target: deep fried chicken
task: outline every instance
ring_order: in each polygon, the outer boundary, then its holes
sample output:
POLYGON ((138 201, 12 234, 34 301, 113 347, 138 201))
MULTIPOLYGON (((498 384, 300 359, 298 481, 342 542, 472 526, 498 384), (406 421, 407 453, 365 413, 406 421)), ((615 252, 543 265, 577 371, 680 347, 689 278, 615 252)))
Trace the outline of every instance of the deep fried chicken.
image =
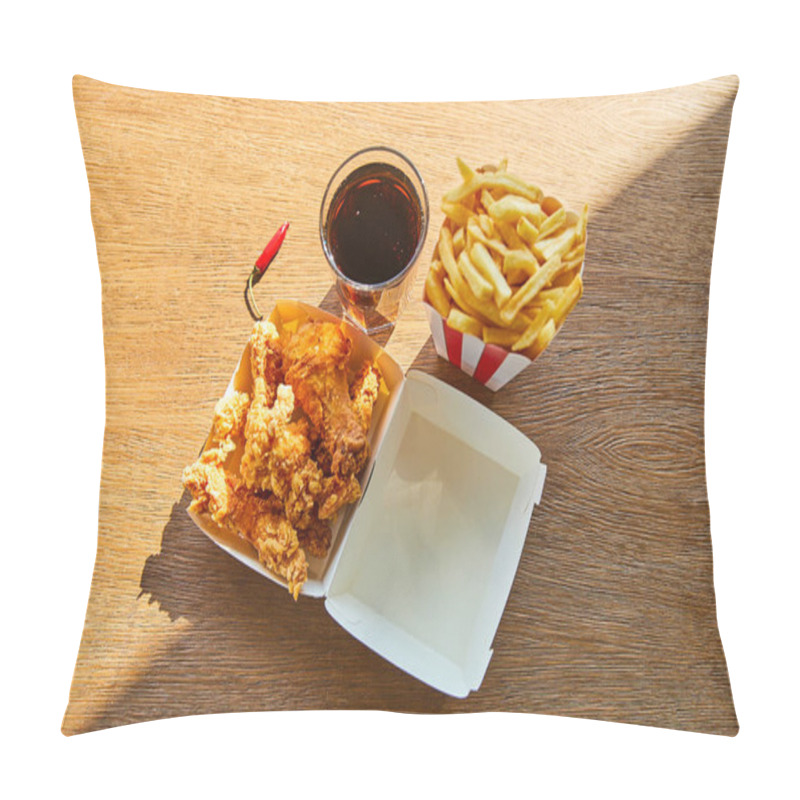
POLYGON ((347 373, 352 345, 338 326, 326 322, 305 325, 283 345, 273 323, 257 322, 250 338, 250 368, 253 381, 252 396, 237 391, 217 403, 211 435, 204 453, 183 472, 183 484, 192 493, 191 511, 208 514, 218 526, 236 533, 252 544, 264 566, 285 578, 295 600, 308 576, 307 556, 324 557, 332 544, 329 521, 344 505, 358 500, 362 492, 356 476, 368 456, 367 434, 379 388, 379 371, 367 362, 348 386, 347 373), (295 397, 306 416, 298 416, 295 397), (240 447, 241 459, 229 458, 240 447))
POLYGON ((264 492, 271 492, 283 503, 287 518, 296 529, 306 529, 314 525, 320 527, 316 511, 318 498, 324 491, 322 472, 312 458, 307 419, 292 421, 295 409, 293 389, 280 382, 282 378, 280 343, 274 325, 258 322, 255 327, 251 339, 251 367, 254 377, 254 393, 245 428, 245 449, 241 464, 241 475, 248 488, 264 492))
POLYGON ((245 429, 246 445, 241 464, 241 475, 248 488, 265 492, 271 492, 283 503, 288 520, 297 528, 306 528, 313 523, 317 496, 322 492, 322 472, 311 458, 311 445, 307 436, 308 424, 306 420, 291 421, 294 410, 294 396, 290 386, 281 383, 277 388, 273 407, 265 407, 257 394, 250 408, 245 429))
POLYGON ((285 516, 281 502, 275 497, 263 498, 251 493, 243 484, 229 478, 231 489, 228 523, 255 547, 262 564, 287 580, 289 590, 295 600, 307 578, 308 565, 304 551, 300 546, 297 532, 285 516))
POLYGON ((285 516, 282 504, 274 497, 262 498, 250 492, 238 478, 225 470, 219 458, 220 449, 214 448, 204 452, 196 463, 184 470, 183 482, 194 498, 189 510, 199 513, 208 513, 218 526, 241 536, 256 548, 261 563, 287 580, 289 590, 295 599, 307 577, 307 561, 299 542, 297 532, 285 516))
POLYGON ((262 490, 271 490, 271 476, 269 466, 269 457, 277 437, 285 432, 294 412, 294 397, 291 387, 281 384, 271 393, 275 403, 267 404, 267 393, 263 387, 263 379, 257 379, 262 385, 256 385, 245 425, 245 446, 240 468, 242 477, 248 488, 262 490))
POLYGON ((354 379, 350 389, 350 393, 354 410, 360 421, 362 429, 366 436, 370 427, 374 405, 378 398, 380 385, 380 373, 376 366, 365 361, 354 379))
POLYGON ((328 524, 320 520, 316 520, 307 528, 297 532, 300 545, 308 556, 317 557, 323 557, 327 555, 331 542, 331 530, 328 524))
POLYGON ((212 448, 203 452, 195 463, 185 468, 182 475, 183 486, 191 493, 193 499, 189 507, 190 511, 198 513, 208 513, 218 525, 222 525, 229 511, 229 487, 226 480, 226 473, 223 465, 227 454, 220 448, 212 448))
POLYGON ((241 466, 242 477, 250 488, 261 488, 265 477, 259 474, 263 460, 271 444, 276 425, 288 423, 293 413, 294 399, 284 392, 282 397, 277 397, 278 387, 281 381, 281 362, 280 339, 276 327, 270 322, 259 321, 255 324, 250 339, 250 360, 253 383, 253 394, 245 426, 246 443, 241 466))
POLYGON ((236 391, 230 395, 221 399, 216 405, 212 429, 207 448, 194 464, 186 468, 183 473, 183 482, 194 498, 189 510, 199 512, 208 512, 219 525, 228 511, 228 496, 224 467, 227 457, 237 447, 236 440, 241 438, 250 402, 249 394, 236 391))
POLYGON ((345 476, 335 475, 323 477, 323 488, 318 500, 318 515, 320 520, 331 519, 344 506, 360 499, 361 495, 361 486, 355 475, 345 476))
POLYGON ((271 406, 274 400, 274 395, 278 384, 282 382, 282 363, 280 339, 277 329, 272 322, 260 320, 256 322, 251 333, 250 342, 250 358, 251 374, 256 392, 261 391, 265 405, 271 406))
POLYGON ((209 443, 217 446, 227 453, 235 449, 238 441, 243 441, 244 428, 250 403, 250 396, 246 393, 235 391, 219 400, 215 407, 214 419, 209 443))
POLYGON ((325 322, 305 324, 289 339, 284 348, 285 379, 292 387, 299 403, 320 435, 323 446, 330 456, 330 468, 332 473, 346 476, 356 474, 368 456, 367 437, 351 399, 347 378, 347 370, 352 344, 337 324, 325 322))
MULTIPOLYGON (((361 486, 354 474, 341 474, 334 472, 323 479, 322 497, 318 498, 319 508, 319 518, 323 520, 333 517, 341 507, 356 501, 361 497, 361 486)), ((351 385, 350 392, 354 411, 365 435, 369 432, 373 409, 379 393, 379 372, 371 363, 365 362, 351 385)), ((360 459, 366 460, 368 453, 366 447, 360 459)))

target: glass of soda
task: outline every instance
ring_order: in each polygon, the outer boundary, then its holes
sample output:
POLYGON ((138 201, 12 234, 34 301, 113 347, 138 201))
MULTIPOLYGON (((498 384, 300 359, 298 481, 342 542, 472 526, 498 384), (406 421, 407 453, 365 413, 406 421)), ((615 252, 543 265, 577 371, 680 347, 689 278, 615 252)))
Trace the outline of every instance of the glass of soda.
POLYGON ((324 194, 320 214, 320 235, 324 253, 335 274, 337 290, 345 317, 368 334, 391 328, 399 317, 412 285, 414 267, 425 241, 429 216, 428 200, 423 181, 415 166, 401 153, 388 147, 370 147, 353 154, 342 163, 330 179, 324 194))

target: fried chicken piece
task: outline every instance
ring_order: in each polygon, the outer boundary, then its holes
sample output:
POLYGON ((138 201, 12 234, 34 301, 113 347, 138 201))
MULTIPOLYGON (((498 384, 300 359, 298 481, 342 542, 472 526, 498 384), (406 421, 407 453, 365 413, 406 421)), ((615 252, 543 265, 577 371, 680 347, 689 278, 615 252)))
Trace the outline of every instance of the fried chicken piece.
POLYGON ((287 428, 294 412, 294 397, 291 387, 281 384, 274 391, 274 403, 267 403, 267 394, 263 386, 264 378, 258 378, 245 427, 245 446, 240 468, 245 483, 250 489, 271 490, 271 479, 268 461, 272 449, 279 434, 287 428))
POLYGON ((194 497, 190 510, 208 513, 217 525, 242 537, 256 549, 260 562, 285 579, 295 600, 307 577, 308 565, 304 551, 300 547, 297 532, 287 519, 280 501, 274 497, 262 498, 249 491, 238 478, 225 470, 220 460, 218 449, 212 449, 205 452, 196 463, 184 470, 184 485, 194 497))
POLYGON ((241 474, 246 485, 252 489, 271 492, 282 502, 289 521, 298 529, 308 528, 314 521, 317 498, 323 490, 323 473, 313 460, 311 454, 311 444, 307 436, 308 424, 306 420, 290 421, 294 411, 294 396, 290 386, 281 383, 277 388, 274 406, 268 408, 254 401, 251 405, 245 430, 246 443, 241 465, 241 474))
POLYGON ((282 378, 280 342, 273 324, 258 322, 251 337, 251 367, 254 377, 254 395, 245 426, 245 447, 240 469, 242 477, 249 488, 273 493, 283 503, 286 516, 296 529, 305 529, 319 524, 316 513, 317 498, 323 491, 323 473, 312 458, 307 420, 292 421, 295 408, 293 388, 280 382, 282 378))
POLYGON ((350 393, 354 409, 361 423, 362 428, 365 434, 369 431, 374 405, 378 398, 380 386, 380 373, 377 367, 372 363, 365 361, 351 384, 350 393))
POLYGON ((278 431, 267 459, 266 469, 269 476, 269 488, 283 503, 288 518, 298 530, 310 528, 316 521, 315 510, 318 496, 323 492, 323 474, 311 455, 311 444, 307 436, 309 423, 304 419, 294 423, 290 423, 278 431))
MULTIPOLYGON (((326 446, 324 438, 316 428, 310 432, 313 457, 324 473, 322 489, 317 498, 319 519, 324 520, 332 518, 343 506, 357 501, 361 496, 361 487, 354 473, 349 472, 340 461, 340 471, 335 471, 333 465, 333 456, 326 446)), ((379 394, 380 380, 380 372, 371 362, 365 362, 352 381, 349 391, 353 411, 362 431, 366 437, 370 427, 373 408, 379 394)), ((368 455, 368 449, 366 444, 358 457, 350 461, 349 468, 360 468, 368 455)))
POLYGON ((273 417, 282 413, 287 422, 293 411, 293 397, 286 413, 287 401, 276 402, 277 388, 281 379, 281 357, 279 348, 280 342, 277 330, 272 323, 259 321, 254 326, 250 339, 250 361, 253 384, 253 394, 245 426, 245 447, 240 469, 246 484, 251 488, 261 488, 261 481, 259 471, 270 442, 268 438, 256 434, 268 429, 273 417), (278 406, 273 413, 272 405, 278 406))
POLYGON ((299 403, 320 435, 324 447, 331 456, 331 472, 343 475, 352 475, 359 471, 368 454, 368 441, 360 419, 351 399, 346 373, 352 345, 338 325, 326 322, 310 322, 300 327, 284 346, 285 381, 292 386, 299 403))
POLYGON ((234 391, 229 396, 221 398, 216 405, 215 409, 210 442, 218 447, 227 454, 236 448, 236 439, 241 440, 250 404, 250 396, 245 392, 234 391))
POLYGON ((241 465, 241 474, 249 488, 262 488, 263 476, 258 473, 263 470, 263 462, 276 426, 282 422, 287 423, 293 414, 294 398, 287 396, 286 391, 279 399, 278 388, 282 378, 280 340, 277 330, 271 322, 258 321, 254 326, 250 339, 250 358, 253 383, 253 394, 245 426, 245 447, 241 465))
POLYGON ((324 476, 322 482, 322 491, 317 499, 318 505, 318 516, 320 520, 326 520, 331 518, 345 505, 359 500, 361 496, 361 489, 359 481, 354 475, 344 476, 334 474, 330 476, 324 476))
POLYGON ((183 484, 194 497, 189 509, 196 512, 208 512, 217 523, 221 524, 228 511, 228 495, 224 465, 228 456, 236 447, 236 439, 241 437, 250 403, 249 394, 236 391, 227 397, 223 397, 216 405, 209 444, 215 445, 206 449, 195 463, 185 468, 182 477, 183 484))
POLYGON ((223 466, 226 456, 224 450, 218 447, 209 449, 202 453, 195 463, 185 468, 182 475, 182 483, 191 494, 193 499, 189 506, 189 511, 197 513, 208 513, 218 525, 223 525, 230 509, 230 493, 225 470, 223 466))
POLYGON ((263 397, 265 405, 269 406, 273 405, 276 388, 282 381, 282 361, 280 339, 277 329, 272 322, 260 320, 256 322, 251 333, 250 342, 250 359, 251 373, 255 387, 254 395, 260 393, 263 397))
POLYGON ((307 528, 297 531, 298 538, 300 545, 308 556, 323 558, 327 554, 331 543, 331 530, 329 526, 326 522, 319 520, 314 520, 311 525, 307 528))
POLYGON ((294 396, 291 388, 282 383, 280 339, 273 323, 260 321, 255 324, 250 340, 251 354, 251 370, 254 384, 253 395, 244 429, 245 445, 240 471, 245 483, 249 488, 265 491, 276 491, 272 484, 274 477, 281 499, 288 493, 290 481, 287 476, 302 469, 310 454, 310 444, 305 433, 305 423, 291 423, 294 410, 294 396), (281 474, 272 474, 280 469, 281 474))
POLYGON ((331 456, 322 444, 321 439, 312 428, 309 433, 312 443, 312 458, 322 472, 322 487, 316 498, 318 518, 322 520, 331 519, 344 505, 357 501, 361 496, 361 489, 358 479, 353 475, 341 475, 331 472, 331 456))
POLYGON ((299 543, 297 532, 285 516, 282 505, 276 497, 262 498, 252 493, 241 483, 229 478, 231 489, 228 523, 256 549, 260 561, 269 569, 286 579, 289 590, 295 600, 307 578, 308 565, 305 553, 299 543))

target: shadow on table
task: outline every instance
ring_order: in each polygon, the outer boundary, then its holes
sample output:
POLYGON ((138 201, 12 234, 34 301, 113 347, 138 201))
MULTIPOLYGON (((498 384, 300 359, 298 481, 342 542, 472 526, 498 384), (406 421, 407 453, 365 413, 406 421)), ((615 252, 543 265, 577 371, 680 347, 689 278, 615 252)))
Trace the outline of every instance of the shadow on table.
POLYGON ((323 600, 301 596, 295 604, 286 591, 231 557, 205 536, 186 513, 191 497, 186 491, 175 504, 163 531, 160 551, 148 557, 140 577, 140 595, 175 622, 182 618, 191 624, 161 652, 148 652, 149 663, 136 665, 137 678, 92 721, 91 730, 134 722, 190 714, 253 711, 317 709, 372 709, 421 713, 444 712, 450 699, 405 674, 354 639, 327 614, 323 600))

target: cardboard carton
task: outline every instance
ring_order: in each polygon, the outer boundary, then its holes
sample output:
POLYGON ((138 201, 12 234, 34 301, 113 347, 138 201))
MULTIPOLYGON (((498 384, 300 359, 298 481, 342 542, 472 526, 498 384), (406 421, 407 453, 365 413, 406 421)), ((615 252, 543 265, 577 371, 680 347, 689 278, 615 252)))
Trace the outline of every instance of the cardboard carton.
MULTIPOLYGON (((309 576, 301 593, 323 599, 328 613, 358 640, 406 672, 448 695, 463 697, 480 686, 492 654, 492 643, 515 575, 534 506, 540 501, 546 470, 537 447, 514 427, 482 405, 444 383, 416 370, 405 375, 389 355, 362 333, 348 326, 347 333, 354 342, 353 364, 371 357, 382 371, 383 386, 374 410, 370 434, 371 456, 361 476, 363 494, 359 503, 343 510, 333 524, 331 549, 324 559, 309 559, 309 576)), ((254 570, 285 586, 285 581, 262 566, 248 543, 216 526, 206 515, 194 515, 193 520, 214 542, 254 570)), ((290 331, 307 319, 341 321, 318 309, 295 302, 278 302, 271 318, 280 331, 290 331)), ((246 348, 227 390, 249 391, 249 353, 246 348)))

